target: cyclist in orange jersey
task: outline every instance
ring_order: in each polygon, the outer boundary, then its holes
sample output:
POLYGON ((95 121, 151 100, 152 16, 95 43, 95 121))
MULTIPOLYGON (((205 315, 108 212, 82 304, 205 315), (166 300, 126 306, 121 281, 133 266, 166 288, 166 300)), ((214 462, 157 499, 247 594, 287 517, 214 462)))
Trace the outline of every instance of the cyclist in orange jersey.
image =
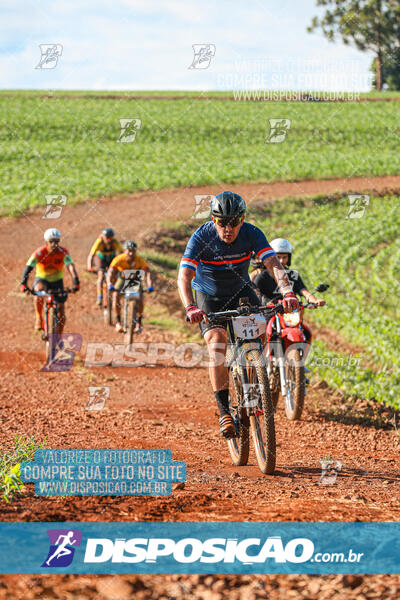
MULTIPOLYGON (((108 287, 113 293, 113 305, 116 316, 116 329, 118 332, 122 331, 121 320, 121 314, 120 295, 119 290, 123 284, 123 279, 120 275, 123 271, 139 269, 146 271, 147 292, 154 292, 149 266, 146 260, 136 253, 137 244, 133 241, 126 241, 124 245, 124 252, 112 260, 107 276, 108 287)), ((144 307, 143 297, 141 297, 138 303, 138 324, 136 333, 140 333, 142 326, 142 319, 144 307)))
MULTIPOLYGON (((27 287, 29 276, 34 267, 36 267, 36 276, 32 286, 34 291, 62 292, 64 288, 63 283, 63 269, 65 264, 71 276, 74 292, 79 290, 80 284, 77 272, 74 264, 67 250, 59 245, 61 237, 59 230, 52 228, 46 230, 44 234, 45 245, 35 250, 27 262, 22 275, 20 288, 22 292, 28 292, 27 287)), ((43 329, 43 298, 34 295, 34 303, 36 315, 35 324, 35 329, 39 330, 43 329)), ((57 333, 62 334, 65 323, 65 313, 63 300, 60 302, 58 316, 59 324, 57 333)))

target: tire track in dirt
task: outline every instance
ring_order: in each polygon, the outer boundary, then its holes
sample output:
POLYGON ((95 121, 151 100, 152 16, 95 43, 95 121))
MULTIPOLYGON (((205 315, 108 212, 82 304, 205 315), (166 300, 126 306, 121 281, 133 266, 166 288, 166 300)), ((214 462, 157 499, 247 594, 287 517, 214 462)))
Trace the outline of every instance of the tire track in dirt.
MULTIPOLYGON (((397 455, 400 439, 389 429, 377 429, 350 419, 343 422, 330 409, 329 391, 316 388, 308 396, 304 421, 289 424, 280 408, 277 417, 278 462, 276 477, 262 477, 253 460, 248 467, 236 468, 231 465, 225 442, 218 436, 215 406, 206 369, 153 368, 83 368, 79 362, 69 374, 41 374, 43 343, 31 333, 32 313, 31 300, 15 294, 16 282, 31 251, 41 243, 41 231, 50 224, 37 211, 19 219, 2 219, 0 226, 0 251, 5 258, 0 276, 0 295, 5 322, 2 344, 2 367, 9 403, 3 406, 6 423, 0 437, 2 443, 10 442, 15 433, 47 435, 49 447, 117 447, 171 447, 175 459, 188 461, 188 482, 183 490, 177 490, 169 499, 114 499, 93 518, 115 519, 121 509, 131 515, 132 508, 143 518, 187 519, 191 520, 212 518, 280 520, 379 519, 396 520, 400 514, 397 495, 391 495, 400 474, 399 468, 386 461, 388 447, 397 455), (111 388, 109 408, 96 416, 85 410, 89 384, 100 385, 108 383, 111 388), (329 454, 343 461, 343 471, 336 486, 318 486, 321 458, 329 454), (214 509, 203 511, 192 499, 207 494, 214 509), (15 405, 20 419, 15 422, 15 405), (175 507, 188 502, 184 510, 175 507)), ((67 207, 57 224, 65 236, 65 243, 82 271, 88 250, 95 235, 105 224, 110 224, 127 237, 140 237, 153 229, 159 218, 188 218, 193 205, 193 195, 207 188, 195 188, 133 194, 117 199, 113 198, 67 207)), ((350 191, 384 190, 400 186, 400 177, 259 184, 226 185, 253 201, 268 202, 280 196, 350 191)), ((82 333, 84 353, 87 342, 122 342, 113 330, 104 328, 101 317, 94 307, 95 283, 93 276, 82 275, 82 291, 67 301, 68 331, 82 333)), ((3 519, 12 519, 23 509, 25 518, 44 518, 50 506, 58 506, 65 519, 85 515, 85 507, 96 505, 97 499, 36 500, 30 490, 28 503, 25 497, 4 510, 3 519)), ((140 341, 167 341, 168 333, 148 327, 140 341)), ((216 193, 216 185, 206 189, 216 193)))
MULTIPOLYGON (((16 434, 35 435, 39 441, 47 435, 47 447, 73 448, 96 447, 171 448, 174 459, 187 461, 187 482, 168 497, 39 498, 34 495, 33 485, 29 484, 25 495, 10 504, 0 506, 2 521, 363 521, 400 521, 399 463, 400 437, 387 425, 380 427, 378 421, 362 422, 354 413, 351 404, 343 404, 340 395, 316 384, 307 395, 303 421, 292 423, 285 419, 281 399, 277 415, 277 472, 272 478, 259 473, 252 450, 248 466, 236 468, 231 464, 226 444, 219 436, 215 405, 206 371, 200 368, 185 369, 170 366, 127 368, 86 368, 79 360, 69 373, 42 373, 44 345, 32 332, 33 314, 31 299, 16 294, 17 282, 27 257, 41 242, 41 232, 50 225, 37 211, 17 219, 1 219, 0 251, 4 258, 0 275, 0 300, 3 318, 3 333, 0 345, 0 374, 2 385, 0 445, 8 447, 16 434), (98 413, 85 411, 89 385, 110 385, 111 392, 107 407, 98 413), (334 485, 320 485, 320 459, 328 455, 342 461, 342 470, 334 485)), ((99 341, 114 344, 122 340, 113 330, 104 329, 101 316, 94 307, 95 279, 82 273, 88 250, 97 231, 109 223, 126 237, 143 237, 163 218, 187 218, 193 210, 193 194, 214 193, 224 188, 233 189, 251 201, 268 202, 281 196, 352 191, 359 192, 400 189, 400 177, 349 179, 314 182, 227 185, 140 193, 67 207, 57 224, 82 274, 82 291, 67 303, 68 331, 82 333, 83 343, 99 341)), ((68 592, 80 581, 80 598, 109 597, 100 577, 77 577, 69 580, 59 575, 58 583, 45 586, 53 598, 68 592)), ((23 590, 5 577, 0 579, 6 586, 0 597, 38 598, 44 577, 25 576, 23 590)), ((297 578, 291 591, 310 589, 308 597, 317 599, 323 578, 297 578)), ((160 329, 147 327, 139 341, 167 341, 170 335, 160 329)), ((173 577, 164 576, 146 597, 151 597, 172 585, 173 577)), ((373 590, 377 581, 362 577, 351 584, 358 590, 373 590)), ((274 575, 272 589, 286 589, 287 578, 274 575)), ((145 595, 145 578, 137 576, 133 579, 145 595)), ((399 591, 398 579, 387 577, 384 581, 399 591)), ((232 592, 229 578, 220 589, 232 592)), ((190 587, 191 575, 179 579, 190 587)), ((237 590, 247 580, 237 577, 237 590)), ((212 577, 207 585, 214 586, 219 577, 212 577)))

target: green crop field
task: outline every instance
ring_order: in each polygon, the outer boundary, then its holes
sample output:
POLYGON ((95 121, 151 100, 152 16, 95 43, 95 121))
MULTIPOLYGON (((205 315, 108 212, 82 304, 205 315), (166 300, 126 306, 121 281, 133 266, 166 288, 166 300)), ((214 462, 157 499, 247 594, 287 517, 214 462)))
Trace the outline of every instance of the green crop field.
POLYGON ((332 386, 353 395, 369 399, 373 398, 398 409, 400 396, 400 309, 398 301, 398 292, 400 281, 400 245, 399 241, 400 221, 399 201, 397 197, 372 198, 364 213, 361 205, 357 218, 349 218, 349 200, 345 198, 298 200, 280 200, 269 206, 264 215, 253 213, 254 222, 261 227, 269 239, 282 236, 289 239, 294 245, 293 268, 299 271, 311 292, 318 283, 329 283, 331 287, 324 295, 328 306, 314 311, 307 311, 305 318, 319 325, 337 331, 343 340, 364 349, 349 359, 348 348, 343 348, 343 353, 328 347, 321 340, 315 344, 314 354, 310 358, 314 370, 332 386), (356 364, 355 358, 360 358, 360 366, 356 364))
POLYGON ((71 202, 98 196, 141 190, 222 182, 292 180, 307 178, 321 179, 342 176, 394 174, 400 172, 400 154, 398 150, 400 126, 400 112, 398 103, 383 102, 345 103, 307 103, 176 100, 122 100, 86 98, 50 98, 30 97, 28 92, 7 97, 6 92, 0 96, 1 133, 0 138, 2 194, 1 209, 3 215, 14 214, 43 203, 45 194, 66 194, 71 202), (118 143, 120 132, 119 118, 141 119, 141 126, 133 143, 118 143), (291 124, 283 143, 265 143, 270 130, 269 119, 290 119, 291 124))

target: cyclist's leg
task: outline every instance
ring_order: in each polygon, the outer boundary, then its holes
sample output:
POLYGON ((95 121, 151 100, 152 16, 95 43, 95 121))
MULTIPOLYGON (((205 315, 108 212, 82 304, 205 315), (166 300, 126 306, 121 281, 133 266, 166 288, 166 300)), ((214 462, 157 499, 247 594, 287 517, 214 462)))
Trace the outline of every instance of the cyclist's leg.
POLYGON ((142 317, 144 310, 144 295, 145 294, 141 293, 139 298, 138 299, 137 308, 137 312, 138 316, 142 317))
POLYGON ((94 267, 97 271, 97 282, 96 286, 97 290, 97 304, 100 305, 102 304, 103 285, 104 275, 106 267, 105 263, 105 259, 97 254, 93 258, 94 267))
MULTIPOLYGON (((42 297, 34 296, 35 320, 35 330, 42 330, 43 316, 43 303, 44 301, 42 297)), ((44 280, 36 277, 33 283, 32 289, 35 291, 47 291, 47 282, 44 280)))
POLYGON ((115 284, 115 289, 117 290, 112 292, 113 296, 113 307, 115 315, 116 321, 116 328, 121 322, 121 298, 119 290, 120 290, 123 284, 123 278, 119 277, 115 284))
POLYGON ((141 332, 142 328, 142 320, 144 309, 144 296, 143 292, 142 292, 137 302, 137 324, 136 331, 137 333, 141 332))
MULTIPOLYGON (((227 343, 227 334, 225 328, 221 326, 214 326, 210 324, 201 323, 200 328, 207 345, 210 359, 209 368, 210 381, 212 386, 220 417, 220 430, 223 435, 227 437, 232 437, 235 433, 234 423, 229 411, 229 385, 228 370, 225 364, 225 359, 227 343)), ((224 310, 226 302, 222 299, 210 296, 196 291, 196 300, 197 306, 206 312, 216 312, 220 310, 224 310)))
POLYGON ((209 372, 210 380, 214 393, 223 390, 228 390, 229 386, 228 370, 225 364, 225 358, 227 342, 227 333, 223 327, 208 329, 204 334, 204 338, 207 344, 210 362, 209 365, 209 372))

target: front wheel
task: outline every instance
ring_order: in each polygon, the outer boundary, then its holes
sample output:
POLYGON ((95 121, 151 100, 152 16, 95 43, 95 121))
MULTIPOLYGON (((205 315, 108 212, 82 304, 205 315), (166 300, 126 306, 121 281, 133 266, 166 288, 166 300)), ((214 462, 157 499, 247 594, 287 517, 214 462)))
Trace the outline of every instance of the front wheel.
POLYGON ((288 419, 293 420, 300 420, 304 406, 305 392, 305 370, 302 356, 299 349, 293 347, 289 349, 287 353, 286 364, 287 393, 285 400, 285 408, 288 419))
POLYGON ((249 418, 253 441, 258 465, 262 473, 267 474, 273 474, 275 469, 276 461, 276 445, 274 415, 274 411, 265 363, 263 354, 258 350, 253 350, 248 353, 249 366, 247 367, 249 383, 249 396, 253 407, 249 418))
POLYGON ((233 464, 237 466, 242 466, 247 464, 249 455, 249 422, 247 412, 243 405, 243 389, 235 365, 229 371, 230 408, 235 423, 235 427, 237 431, 238 437, 227 440, 228 447, 233 464))
POLYGON ((111 290, 109 290, 107 285, 106 284, 103 288, 103 292, 104 312, 104 321, 106 325, 108 325, 112 326, 113 322, 112 321, 112 303, 111 290))
POLYGON ((127 308, 125 313, 127 316, 125 330, 125 341, 124 339, 126 345, 131 345, 133 341, 134 333, 136 325, 137 305, 136 301, 132 302, 125 300, 127 303, 127 308))
POLYGON ((48 310, 47 318, 48 320, 48 331, 46 341, 46 362, 51 362, 54 357, 55 348, 56 344, 57 320, 57 315, 55 307, 51 306, 48 310))

